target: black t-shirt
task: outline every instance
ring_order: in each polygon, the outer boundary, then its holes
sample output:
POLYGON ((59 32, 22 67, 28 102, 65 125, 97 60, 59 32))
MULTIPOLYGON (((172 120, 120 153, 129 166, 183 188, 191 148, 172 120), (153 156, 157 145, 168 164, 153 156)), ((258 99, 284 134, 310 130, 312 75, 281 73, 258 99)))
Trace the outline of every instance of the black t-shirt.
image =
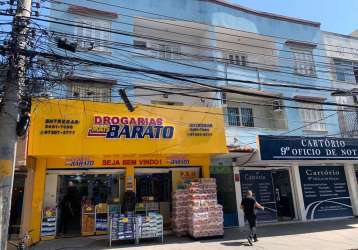
POLYGON ((255 208, 256 200, 252 197, 246 197, 242 199, 241 205, 242 205, 244 209, 244 213, 246 217, 253 216, 255 215, 255 208))

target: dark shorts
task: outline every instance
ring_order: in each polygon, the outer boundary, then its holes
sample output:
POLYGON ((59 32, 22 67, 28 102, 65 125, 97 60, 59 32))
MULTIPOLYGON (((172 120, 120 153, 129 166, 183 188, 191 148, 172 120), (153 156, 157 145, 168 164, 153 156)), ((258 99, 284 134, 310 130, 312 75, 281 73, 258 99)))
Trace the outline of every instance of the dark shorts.
POLYGON ((250 228, 256 227, 256 215, 252 215, 254 216, 246 216, 246 220, 248 221, 250 228))

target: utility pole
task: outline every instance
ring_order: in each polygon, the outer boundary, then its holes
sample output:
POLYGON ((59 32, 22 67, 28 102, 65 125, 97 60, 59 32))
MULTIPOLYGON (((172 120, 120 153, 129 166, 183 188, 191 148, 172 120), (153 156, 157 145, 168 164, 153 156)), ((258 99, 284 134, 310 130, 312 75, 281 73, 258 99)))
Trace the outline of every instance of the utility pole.
POLYGON ((19 113, 19 103, 25 92, 25 87, 26 57, 20 53, 22 49, 26 48, 28 40, 27 35, 29 20, 31 14, 32 0, 18 0, 16 13, 13 20, 12 34, 8 52, 9 60, 7 78, 5 82, 4 96, 2 106, 0 112, 0 250, 7 250, 7 242, 11 204, 13 181, 14 178, 17 136, 16 130, 19 113))

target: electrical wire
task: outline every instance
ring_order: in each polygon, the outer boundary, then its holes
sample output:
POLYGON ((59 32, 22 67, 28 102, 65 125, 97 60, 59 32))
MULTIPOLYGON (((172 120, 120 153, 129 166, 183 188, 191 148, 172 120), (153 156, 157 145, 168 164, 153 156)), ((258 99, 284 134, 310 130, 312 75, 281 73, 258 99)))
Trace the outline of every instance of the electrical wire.
MULTIPOLYGON (((323 76, 318 77, 317 75, 312 75, 298 74, 294 72, 296 69, 295 67, 287 66, 279 66, 279 68, 285 68, 292 69, 292 72, 285 71, 281 71, 276 69, 271 69, 277 67, 276 65, 254 62, 247 62, 248 65, 253 64, 257 64, 262 66, 262 71, 271 71, 280 73, 285 74, 294 75, 295 77, 299 77, 311 79, 319 79, 331 82, 333 81, 333 79, 327 78, 321 77, 323 76)), ((80 27, 82 28, 87 26, 82 26, 71 23, 66 23, 57 21, 47 20, 48 22, 52 22, 57 23, 63 25, 67 25, 75 27, 80 27)), ((333 72, 330 70, 318 70, 317 67, 317 61, 314 66, 316 67, 315 72, 331 74, 333 72)), ((206 56, 198 55, 193 55, 181 53, 173 53, 176 54, 186 56, 192 56, 197 57, 202 60, 206 56)), ((226 61, 230 61, 230 59, 213 57, 210 57, 205 59, 213 60, 226 61)), ((98 28, 88 27, 88 29, 92 29, 101 31, 108 32, 108 30, 98 28)), ((111 49, 122 50, 124 49, 119 49, 112 46, 101 45, 101 47, 105 47, 111 49)), ((356 84, 355 82, 343 81, 336 80, 334 81, 345 83, 349 83, 356 84)), ((181 62, 170 60, 166 60, 179 64, 184 64, 181 62)), ((257 70, 260 69, 257 67, 249 66, 246 68, 253 68, 257 70)), ((353 73, 345 72, 345 75, 354 75, 353 73)), ((267 55, 260 54, 258 53, 254 53, 256 54, 267 57, 267 55)), ((196 66, 186 64, 186 66, 194 67, 196 66)), ((328 65, 335 65, 334 68, 337 65, 328 63, 328 65)), ((293 57, 288 60, 294 61, 293 57)), ((60 18, 49 17, 49 18, 58 19, 60 18)), ((112 43, 114 42, 107 40, 104 40, 112 43)), ((157 50, 159 53, 164 51, 157 50)), ((142 56, 147 56, 149 55, 142 54, 142 56)), ((155 50, 148 48, 150 50, 156 51, 155 50)), ((137 52, 130 52, 133 53, 139 53, 137 52)), ((67 34, 71 36, 73 34, 67 34)), ((182 41, 181 44, 185 44, 182 41)), ((198 46, 197 44, 193 46, 198 46)), ((96 39, 92 39, 92 41, 94 40, 96 39)), ((131 35, 126 34, 129 36, 131 35)), ((126 44, 132 46, 132 45, 126 44)), ((40 19, 43 20, 45 19, 40 19)))
MULTIPOLYGON (((173 60, 160 58, 153 56, 141 53, 139 53, 135 51, 131 51, 111 46, 101 45, 101 47, 104 47, 136 55, 159 60, 166 61, 171 63, 178 64, 186 66, 201 69, 203 69, 211 72, 226 73, 228 72, 212 68, 207 68, 202 66, 192 65, 194 64, 183 63, 177 60, 173 60)), ((321 90, 319 91, 324 90, 325 91, 326 89, 334 91, 338 90, 336 88, 320 87, 316 85, 304 84, 304 86, 300 85, 297 85, 296 83, 289 81, 285 80, 285 82, 295 84, 299 88, 312 86, 312 89, 321 90)), ((272 86, 275 86, 275 84, 271 84, 263 82, 255 82, 251 84, 262 85, 266 85, 268 84, 272 86)), ((240 74, 236 72, 230 72, 231 75, 237 75, 249 77, 249 75, 241 74, 243 73, 240 74)), ((271 71, 288 74, 294 74, 292 73, 279 71, 277 70, 268 70, 271 71)), ((225 78, 225 81, 237 81, 237 79, 229 78, 225 78)), ((333 81, 331 79, 315 77, 315 79, 318 79, 327 80, 331 82, 333 81)), ((275 79, 265 77, 265 79, 269 80, 278 81, 275 79)), ((250 67, 241 66, 242 69, 248 69, 252 67, 250 67)), ((285 84, 280 84, 276 86, 282 87, 285 87, 285 84)), ((214 60, 219 58, 209 58, 207 59, 214 60)), ((158 50, 151 49, 149 48, 145 50, 152 50, 156 51, 158 50)), ((133 45, 125 44, 130 46, 135 47, 133 45)), ((96 42, 96 39, 91 40, 96 42)), ((82 36, 77 36, 80 37, 84 37, 82 36)), ((348 83, 350 82, 346 82, 344 83, 348 83)), ((57 33, 59 32, 54 32, 57 33)))
MULTIPOLYGON (((194 98, 201 99, 216 101, 222 101, 221 98, 210 97, 198 95, 192 95, 195 93, 207 93, 218 92, 213 90, 203 89, 191 89, 173 88, 174 90, 179 91, 189 91, 187 92, 176 92, 170 91, 170 88, 166 87, 161 88, 157 86, 133 85, 128 84, 126 85, 120 84, 119 87, 131 87, 135 89, 140 89, 162 93, 162 94, 147 94, 128 96, 134 98, 141 97, 163 96, 163 94, 169 95, 175 95, 194 98)), ((314 108, 294 106, 284 105, 279 106, 282 108, 296 109, 303 110, 328 111, 337 111, 336 109, 314 108)), ((228 100, 227 102, 229 103, 244 104, 256 106, 272 107, 273 109, 274 105, 272 104, 256 103, 248 101, 228 100)), ((80 98, 87 99, 100 99, 106 97, 119 98, 121 95, 112 95, 114 94, 109 95, 103 94, 104 95, 92 94, 86 97, 84 96, 80 98)), ((357 109, 351 110, 344 110, 347 112, 357 112, 358 106, 357 109)), ((73 91, 69 90, 61 90, 62 92, 73 93, 73 91)), ((254 117, 260 119, 267 119, 260 117, 254 117)), ((67 96, 63 98, 72 98, 67 96)), ((74 97, 71 99, 79 99, 74 97)), ((56 94, 61 95, 61 92, 56 94)), ((90 88, 87 89, 90 91, 90 88)), ((53 89, 54 91, 57 89, 53 89)))
MULTIPOLYGON (((194 38, 198 38, 202 40, 206 40, 218 42, 222 42, 230 44, 245 46, 256 47, 262 49, 269 49, 274 51, 285 52, 293 52, 289 50, 277 49, 276 49, 272 47, 268 47, 260 46, 252 44, 239 42, 235 42, 221 39, 195 35, 196 34, 188 34, 170 30, 164 30, 162 29, 145 26, 143 25, 135 24, 135 28, 136 27, 152 30, 169 33, 172 34, 194 38)), ((134 26, 132 25, 134 24, 121 21, 111 20, 111 22, 130 26, 134 26)), ((51 10, 64 13, 68 13, 68 12, 51 7, 42 7, 45 9, 51 10)), ((332 52, 336 52, 338 51, 330 50, 326 49, 316 48, 316 50, 328 51, 332 52)), ((136 20, 137 16, 131 16, 123 14, 120 15, 122 16, 130 17, 136 20)), ((245 38, 250 39, 256 41, 258 40, 261 41, 264 39, 253 38, 247 37, 245 38)), ((285 45, 285 43, 281 43, 276 41, 271 41, 271 43, 285 45)), ((76 15, 84 16, 88 17, 89 15, 82 14, 76 13, 76 15)), ((102 18, 99 17, 100 20, 104 20, 108 21, 108 19, 102 18)), ((43 16, 47 17, 51 17, 53 16, 43 15, 43 16)), ((268 40, 264 40, 265 43, 268 43, 268 40)), ((239 35, 234 38, 242 37, 239 35)), ((152 21, 147 19, 148 22, 152 21)), ((358 55, 358 53, 354 55, 358 55)))
MULTIPOLYGON (((72 20, 71 22, 66 19, 51 16, 47 15, 41 15, 47 18, 53 19, 55 20, 47 20, 42 18, 32 17, 32 19, 47 22, 63 25, 83 28, 106 32, 110 33, 115 34, 134 37, 145 39, 147 39, 164 42, 186 46, 193 47, 201 49, 208 49, 214 51, 226 52, 228 51, 233 52, 250 54, 263 56, 271 58, 275 58, 284 59, 287 61, 295 62, 295 59, 292 57, 286 57, 278 55, 266 54, 262 54, 255 52, 250 51, 250 52, 243 50, 236 50, 229 48, 224 48, 216 46, 215 47, 208 45, 203 45, 191 43, 187 43, 179 40, 171 39, 163 39, 162 37, 148 36, 143 35, 132 32, 127 31, 118 29, 113 29, 109 30, 104 28, 99 27, 95 27, 84 25, 80 22, 72 20)), ((260 46, 256 46, 262 49, 266 49, 271 51, 276 50, 282 52, 286 52, 291 54, 292 52, 291 50, 283 51, 279 49, 267 48, 260 46)), ((317 62, 316 60, 315 66, 324 65, 335 66, 335 64, 324 62, 317 62)), ((325 58, 331 59, 331 57, 324 55, 313 55, 314 57, 325 58)), ((88 15, 78 14, 79 16, 83 16, 88 18, 88 15)), ((253 45, 246 45, 251 47, 253 45)), ((303 62, 306 60, 299 60, 303 62)))
MULTIPOLYGON (((272 38, 284 40, 291 40, 291 37, 286 37, 256 33, 245 30, 240 30, 221 26, 217 26, 210 24, 187 19, 160 14, 147 11, 140 10, 119 5, 93 0, 86 0, 84 1, 93 2, 102 5, 119 8, 151 15, 161 17, 168 18, 169 20, 182 21, 204 25, 208 27, 215 28, 219 28, 231 31, 240 32, 255 35, 255 36, 259 35, 272 38)), ((219 34, 227 36, 231 36, 235 38, 239 37, 248 38, 252 39, 252 37, 246 37, 241 35, 226 33, 215 31, 208 29, 203 29, 172 23, 168 23, 157 19, 155 20, 143 17, 123 14, 125 13, 120 13, 121 16, 142 19, 148 21, 148 20, 154 22, 168 25, 200 31, 211 33, 219 34)), ((345 47, 323 43, 315 42, 314 44, 326 46, 330 46, 334 47, 352 49, 357 49, 350 47, 345 47)), ((49 0, 44 1, 51 2, 57 4, 61 4, 70 5, 63 1, 49 0)), ((274 42, 271 40, 253 38, 265 42, 274 42)), ((284 42, 280 44, 285 44, 284 42)), ((276 41, 273 43, 277 43, 276 41)))
POLYGON ((325 102, 309 100, 297 99, 288 97, 274 96, 269 95, 261 93, 257 93, 245 92, 245 91, 215 86, 208 84, 188 79, 189 78, 202 79, 202 76, 195 76, 163 71, 149 70, 131 67, 123 65, 88 60, 75 57, 62 56, 57 54, 51 54, 43 52, 29 51, 24 50, 20 52, 30 56, 40 56, 52 58, 67 60, 79 62, 85 62, 87 63, 110 68, 114 68, 132 72, 141 72, 160 76, 178 80, 184 81, 195 84, 210 88, 221 90, 228 93, 242 94, 250 96, 258 96, 265 97, 273 99, 279 99, 289 101, 293 101, 306 103, 310 103, 324 105, 336 106, 345 107, 355 108, 356 106, 352 105, 333 103, 335 102, 325 102))
MULTIPOLYGON (((277 85, 273 83, 257 82, 251 81, 247 81, 244 83, 259 85, 277 87, 289 87, 301 89, 306 89, 324 91, 330 91, 334 92, 338 90, 337 88, 317 87, 309 87, 312 85, 309 85, 305 84, 304 86, 300 85, 293 85, 277 84, 277 85)), ((236 82, 242 82, 242 80, 240 80, 229 78, 217 78, 215 79, 210 79, 213 80, 229 81, 236 82)), ((125 50, 121 49, 117 49, 123 51, 130 53, 133 53, 133 52, 125 50)), ((196 67, 198 66, 192 65, 185 64, 187 65, 185 66, 196 67)), ((213 69, 208 68, 204 68, 204 69, 213 71, 213 69)), ((203 67, 199 67, 197 68, 203 69, 203 67)), ((134 51, 135 55, 139 53, 135 53, 134 51)), ((113 48, 116 49, 118 48, 113 48)), ((172 62, 174 61, 169 61, 172 62)))

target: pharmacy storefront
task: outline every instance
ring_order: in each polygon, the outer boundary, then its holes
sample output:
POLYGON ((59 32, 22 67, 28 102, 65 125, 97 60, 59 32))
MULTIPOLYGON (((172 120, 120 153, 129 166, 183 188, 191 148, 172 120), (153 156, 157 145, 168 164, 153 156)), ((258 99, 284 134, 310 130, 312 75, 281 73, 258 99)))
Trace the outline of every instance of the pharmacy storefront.
MULTIPOLYGON (((243 165, 245 158, 238 160, 234 169, 237 201, 241 199, 249 188, 255 193, 256 199, 266 207, 265 211, 258 212, 258 221, 263 222, 300 221, 345 218, 358 216, 358 200, 357 169, 355 165, 358 159, 358 140, 345 138, 278 136, 258 136, 258 152, 254 155, 247 156, 253 160, 243 165)), ((243 214, 239 212, 239 224, 244 225, 243 214)))
POLYGON ((96 235, 108 233, 108 213, 122 211, 133 211, 145 214, 151 211, 155 211, 161 214, 164 229, 171 229, 171 220, 172 192, 192 179, 210 176, 210 160, 212 156, 227 153, 222 110, 214 108, 174 107, 137 105, 134 112, 129 112, 124 105, 65 100, 33 100, 28 154, 30 158, 29 167, 33 173, 33 180, 26 188, 25 192, 33 194, 26 213, 29 228, 34 242, 61 236, 96 235))

